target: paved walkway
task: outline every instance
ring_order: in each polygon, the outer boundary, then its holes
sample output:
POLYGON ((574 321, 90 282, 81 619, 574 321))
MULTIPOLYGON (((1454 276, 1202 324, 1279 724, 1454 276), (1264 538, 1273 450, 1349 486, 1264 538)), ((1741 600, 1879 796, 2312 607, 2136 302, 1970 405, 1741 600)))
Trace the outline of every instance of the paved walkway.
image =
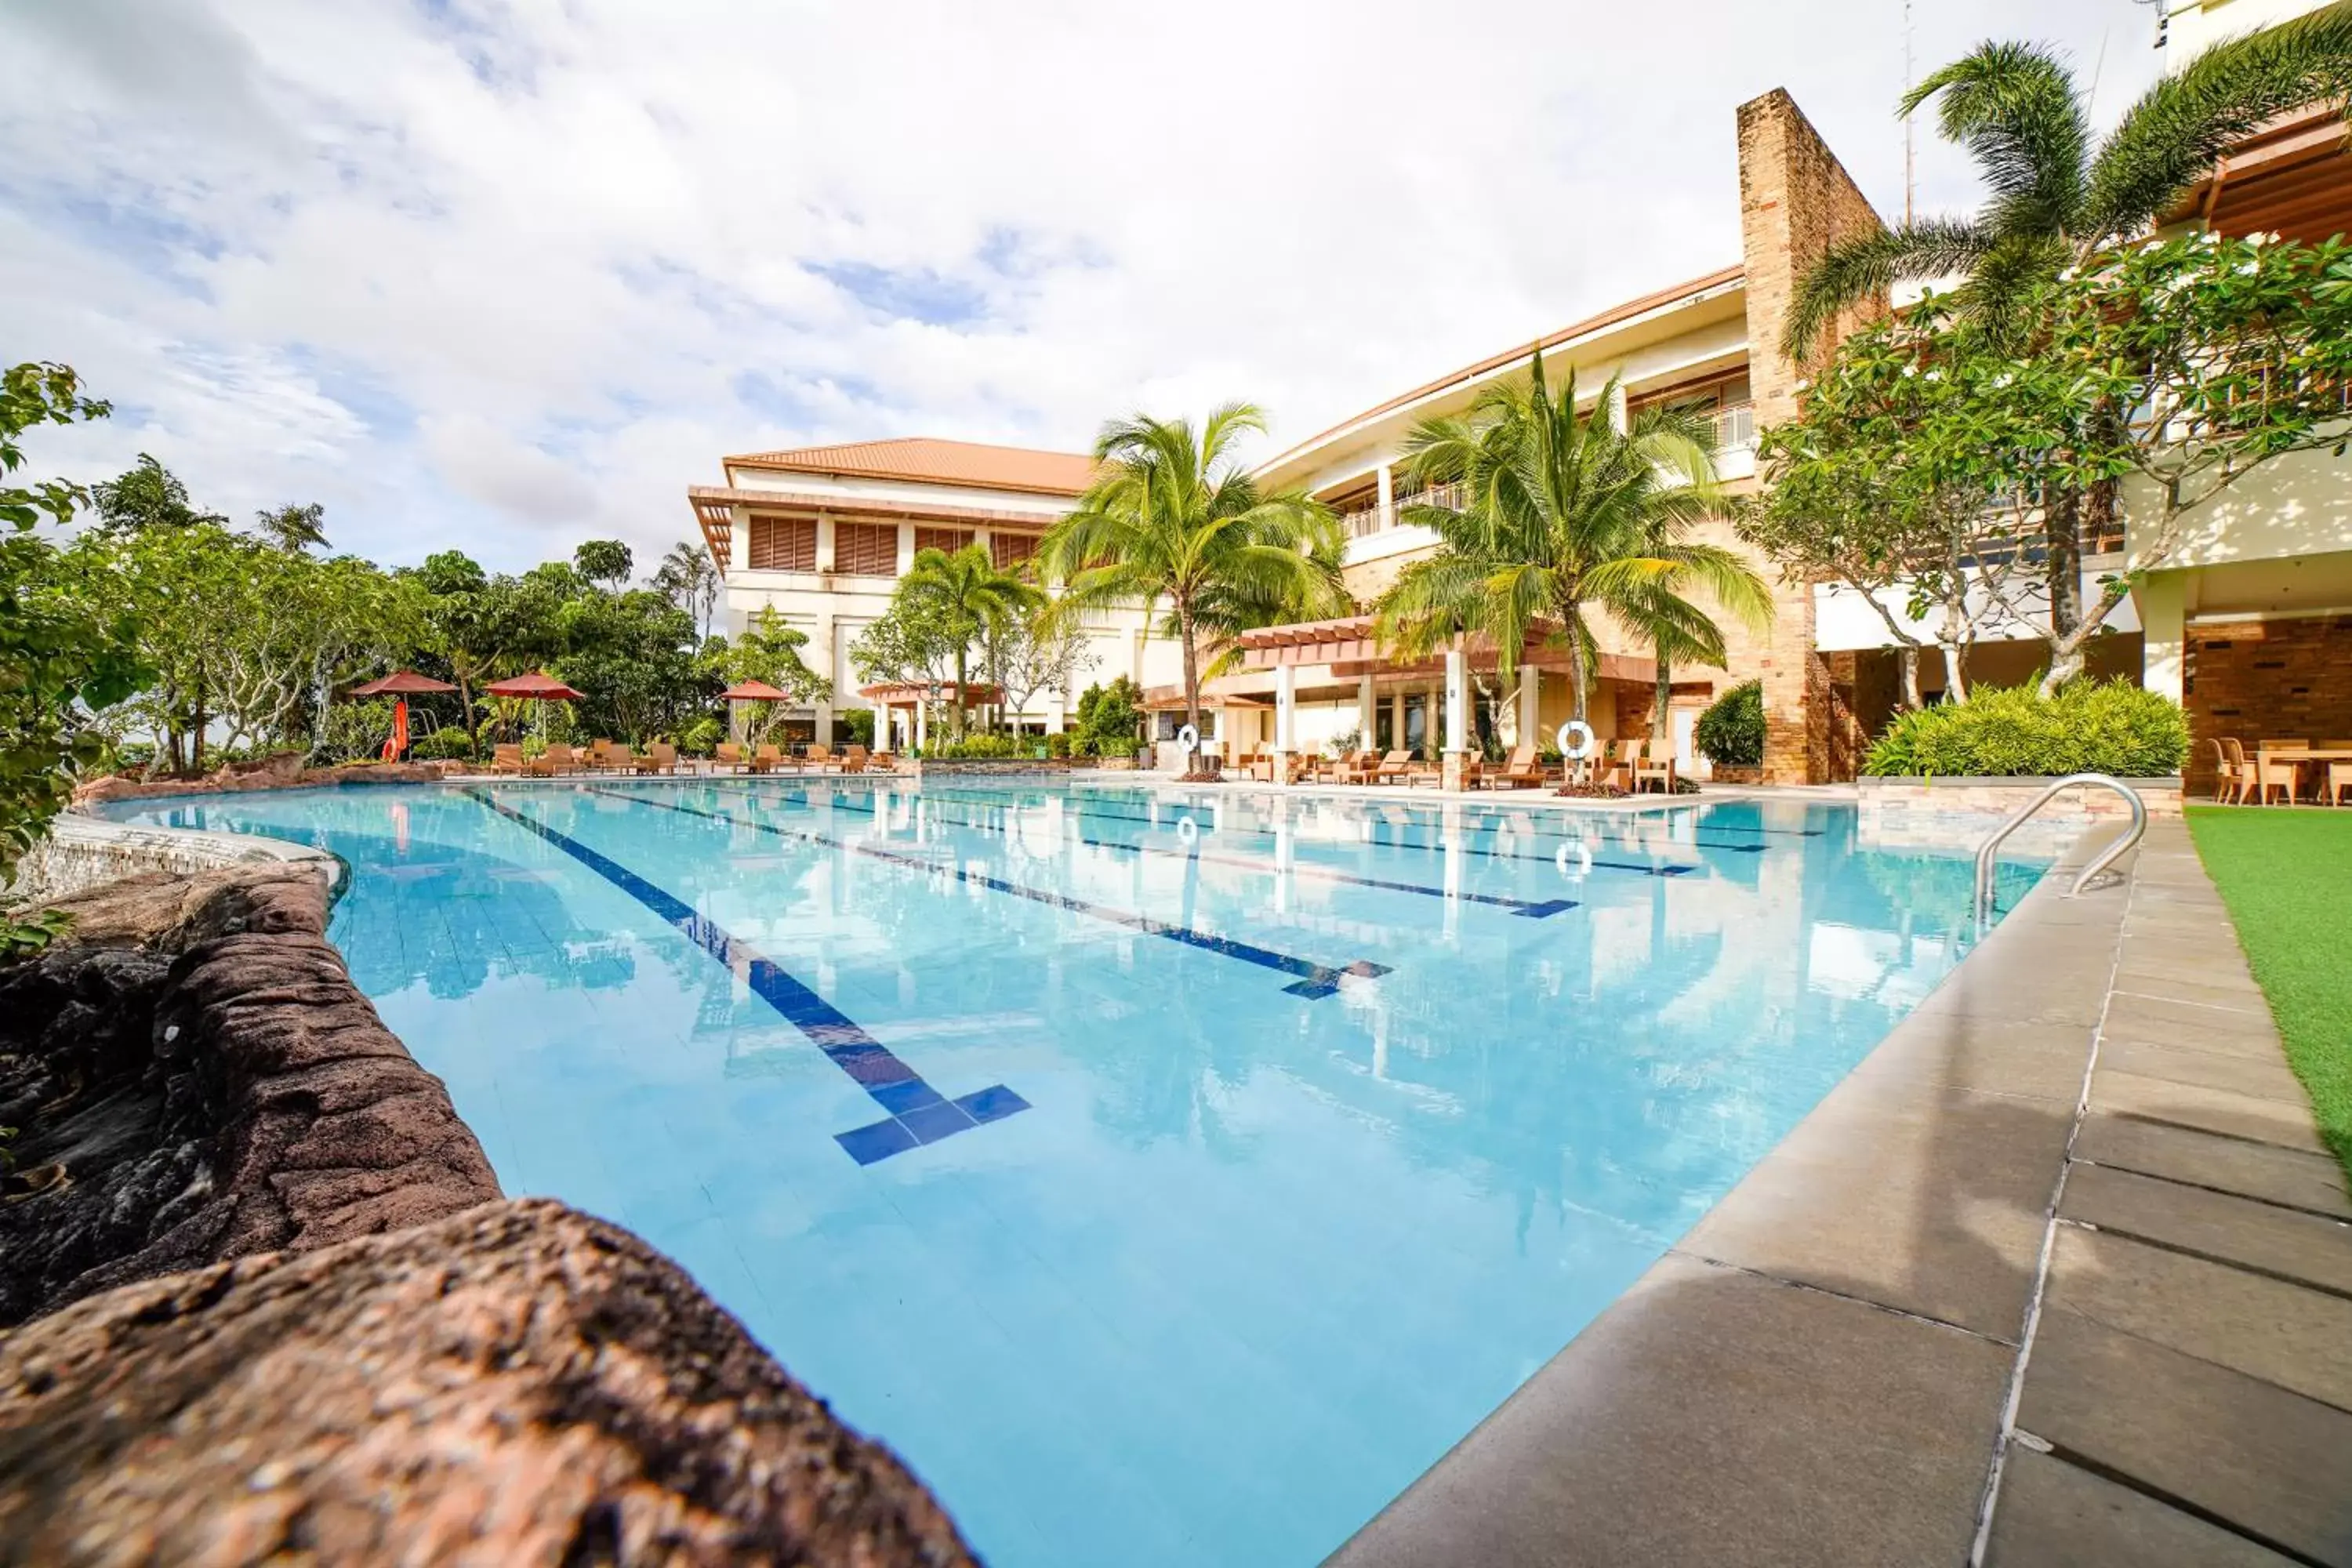
POLYGON ((1678 1247, 1332 1559, 1345 1568, 1393 1564, 2133 1564, 2343 1563, 2352 1568, 2352 1222, 2340 1170, 2323 1152, 2221 905, 2178 821, 2157 821, 2128 875, 2069 901, 2051 877, 1678 1247))

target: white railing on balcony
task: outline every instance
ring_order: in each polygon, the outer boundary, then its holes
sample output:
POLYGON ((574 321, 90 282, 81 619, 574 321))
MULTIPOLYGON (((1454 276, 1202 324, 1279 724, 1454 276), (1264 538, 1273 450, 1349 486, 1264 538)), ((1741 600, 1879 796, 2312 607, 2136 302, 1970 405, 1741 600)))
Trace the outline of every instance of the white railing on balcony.
POLYGON ((1755 440, 1753 402, 1743 402, 1722 405, 1715 416, 1717 448, 1719 452, 1753 448, 1755 440))

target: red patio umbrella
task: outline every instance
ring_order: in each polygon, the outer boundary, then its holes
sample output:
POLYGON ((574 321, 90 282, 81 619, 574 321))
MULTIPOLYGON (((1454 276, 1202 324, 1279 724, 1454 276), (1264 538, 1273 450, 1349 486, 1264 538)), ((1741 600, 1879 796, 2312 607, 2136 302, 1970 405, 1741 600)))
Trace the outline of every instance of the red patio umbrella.
POLYGON ((731 700, 789 700, 789 694, 769 684, 754 679, 740 681, 720 693, 722 699, 731 700))
POLYGON ((396 697, 393 732, 381 753, 382 761, 395 761, 407 748, 409 738, 409 720, 406 695, 456 692, 457 687, 404 668, 383 678, 352 688, 352 696, 364 698, 391 694, 396 697))
POLYGON ((579 700, 584 695, 557 679, 543 672, 533 672, 488 684, 482 689, 487 695, 504 698, 567 700, 579 700))

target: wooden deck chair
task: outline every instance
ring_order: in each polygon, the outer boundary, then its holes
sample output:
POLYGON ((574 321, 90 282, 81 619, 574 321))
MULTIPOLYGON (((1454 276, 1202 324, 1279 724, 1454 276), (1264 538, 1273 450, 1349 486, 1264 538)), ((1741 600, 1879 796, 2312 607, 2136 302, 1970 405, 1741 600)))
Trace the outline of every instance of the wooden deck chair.
POLYGON ((1514 749, 1502 770, 1495 777, 1495 786, 1514 789, 1532 787, 1540 788, 1546 782, 1544 770, 1539 760, 1537 747, 1531 744, 1522 744, 1514 749))
POLYGON ((1634 787, 1637 794, 1654 781, 1661 792, 1671 795, 1674 791, 1675 773, 1675 758, 1670 750, 1644 760, 1637 756, 1634 764, 1634 787))
POLYGON ((845 774, 863 773, 866 768, 868 761, 868 752, 864 746, 853 743, 846 746, 840 760, 840 771, 845 774))
POLYGON ((755 774, 766 774, 773 772, 786 761, 779 748, 772 743, 761 743, 744 763, 749 772, 755 774))
POLYGON ((526 769, 522 747, 519 744, 494 744, 490 771, 494 774, 523 774, 526 769))
POLYGON ((1408 783, 1412 763, 1411 751, 1395 748, 1386 752, 1381 759, 1374 773, 1372 782, 1385 784, 1392 782, 1408 783))
POLYGON ((749 766, 750 761, 740 745, 730 742, 719 742, 714 751, 714 768, 735 772, 744 772, 749 766))

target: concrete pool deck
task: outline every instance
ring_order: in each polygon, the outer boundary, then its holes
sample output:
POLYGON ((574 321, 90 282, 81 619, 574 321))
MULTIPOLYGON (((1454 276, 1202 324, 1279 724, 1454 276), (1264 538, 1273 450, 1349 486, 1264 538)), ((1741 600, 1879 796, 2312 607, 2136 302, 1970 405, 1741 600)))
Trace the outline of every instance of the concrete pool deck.
MULTIPOLYGON (((2352 1564, 2352 1199, 2322 1143, 2223 909, 2179 820, 2157 820, 2122 873, 2069 901, 2052 875, 1769 1156, 1641 1280, 1330 1559, 1336 1568, 1544 1563, 1934 1564, 2352 1564)), ((2080 866, 2112 830, 2093 829, 2061 863, 2080 866)))

